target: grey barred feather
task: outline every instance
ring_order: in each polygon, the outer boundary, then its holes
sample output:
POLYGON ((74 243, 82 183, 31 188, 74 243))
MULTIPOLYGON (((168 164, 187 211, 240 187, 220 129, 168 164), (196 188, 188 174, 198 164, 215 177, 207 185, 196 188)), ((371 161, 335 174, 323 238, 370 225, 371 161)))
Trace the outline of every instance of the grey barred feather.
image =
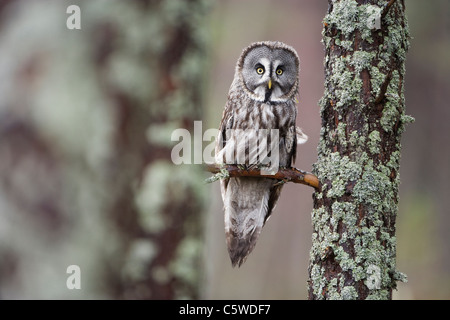
MULTIPOLYGON (((299 58, 294 49, 280 42, 265 41, 254 43, 244 49, 237 63, 234 78, 230 90, 220 126, 220 132, 216 147, 216 162, 220 164, 242 164, 248 166, 256 165, 260 166, 267 161, 278 162, 279 166, 290 167, 295 160, 297 142, 297 138, 306 139, 296 126, 296 98, 298 87, 299 58), (274 154, 278 150, 278 159, 274 154)), ((276 184, 277 180, 265 178, 238 177, 221 180, 221 190, 224 207, 226 242, 233 266, 240 266, 254 248, 261 230, 274 209, 282 189, 282 185, 276 184)))

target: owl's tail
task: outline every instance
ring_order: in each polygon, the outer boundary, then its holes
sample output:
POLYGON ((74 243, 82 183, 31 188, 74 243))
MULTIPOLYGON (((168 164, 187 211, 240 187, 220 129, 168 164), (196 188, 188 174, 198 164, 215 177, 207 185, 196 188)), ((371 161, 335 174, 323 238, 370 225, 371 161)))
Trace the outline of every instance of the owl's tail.
POLYGON ((272 179, 251 178, 247 177, 242 177, 238 178, 230 178, 226 187, 224 194, 225 228, 227 245, 229 254, 233 267, 242 265, 255 246, 259 235, 264 224, 269 215, 272 208, 269 204, 271 189, 274 183, 272 179))

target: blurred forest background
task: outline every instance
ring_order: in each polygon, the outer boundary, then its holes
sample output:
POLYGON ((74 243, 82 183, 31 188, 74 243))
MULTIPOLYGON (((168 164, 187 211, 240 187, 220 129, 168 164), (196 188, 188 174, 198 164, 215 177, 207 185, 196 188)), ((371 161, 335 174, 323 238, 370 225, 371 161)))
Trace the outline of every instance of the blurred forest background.
MULTIPOLYGON (((171 133, 175 128, 186 128, 193 134, 194 121, 202 120, 203 130, 218 127, 237 59, 243 48, 254 41, 275 40, 286 42, 298 51, 301 62, 298 124, 309 137, 309 142, 299 147, 296 167, 309 171, 316 160, 320 126, 318 102, 323 92, 323 46, 320 41, 327 1, 297 0, 166 0, 102 1, 0 0, 0 299, 131 299, 166 298, 252 299, 307 299, 307 271, 311 241, 312 190, 306 186, 287 184, 272 217, 265 227, 254 251, 240 269, 231 268, 225 244, 222 207, 218 182, 207 186, 202 181, 208 176, 199 165, 174 165, 170 158, 172 146, 171 133), (73 4, 81 7, 81 30, 66 29, 67 7, 73 4), (68 265, 79 265, 81 270, 81 290, 69 290, 66 285, 68 265)), ((417 120, 403 133, 399 214, 397 222, 397 268, 408 275, 408 283, 399 283, 394 299, 450 299, 450 150, 448 140, 450 136, 450 2, 446 0, 425 1, 406 0, 406 6, 412 39, 406 67, 406 112, 417 120)))

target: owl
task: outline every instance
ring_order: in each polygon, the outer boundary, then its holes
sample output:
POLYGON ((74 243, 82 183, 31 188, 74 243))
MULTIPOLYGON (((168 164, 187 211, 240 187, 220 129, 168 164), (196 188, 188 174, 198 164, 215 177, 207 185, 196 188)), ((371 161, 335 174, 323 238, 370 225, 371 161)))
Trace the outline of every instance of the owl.
MULTIPOLYGON (((219 129, 215 151, 215 160, 217 164, 237 164, 247 168, 257 168, 277 167, 291 167, 295 160, 297 143, 303 143, 307 138, 296 125, 297 110, 296 106, 299 83, 299 59, 295 49, 281 42, 264 41, 253 43, 244 49, 236 64, 235 73, 229 92, 219 129)), ((275 207, 283 186, 276 179, 253 177, 231 177, 220 181, 223 201, 226 239, 229 255, 233 267, 241 265, 254 248, 262 228, 275 207)))

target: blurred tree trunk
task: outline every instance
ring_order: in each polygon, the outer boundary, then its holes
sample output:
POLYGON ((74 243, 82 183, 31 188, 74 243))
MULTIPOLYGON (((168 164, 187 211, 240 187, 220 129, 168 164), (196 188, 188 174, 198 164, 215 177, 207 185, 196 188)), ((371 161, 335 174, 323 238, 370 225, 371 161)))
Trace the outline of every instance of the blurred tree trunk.
POLYGON ((309 299, 390 299, 397 280, 406 280, 406 276, 396 270, 396 247, 395 224, 398 207, 400 140, 405 124, 413 120, 405 114, 404 89, 405 56, 408 46, 408 31, 404 0, 380 1, 330 0, 327 14, 324 20, 323 39, 325 46, 325 91, 321 103, 322 130, 318 150, 318 160, 313 168, 321 183, 321 191, 314 193, 314 208, 312 214, 313 232, 309 271, 309 299))
POLYGON ((12 16, 0 22, 3 35, 0 71, 7 83, 1 84, 0 129, 0 186, 3 194, 0 198, 0 209, 5 229, 1 236, 0 259, 0 296, 7 298, 120 298, 154 299, 199 298, 202 276, 202 212, 204 197, 202 169, 192 166, 175 166, 171 160, 171 132, 177 128, 185 128, 192 132, 194 121, 202 118, 202 89, 205 61, 204 15, 207 8, 202 0, 150 1, 122 1, 78 1, 81 11, 81 30, 67 30, 66 25, 68 1, 22 1, 6 3, 0 7, 3 17, 12 16), (82 289, 70 291, 66 287, 66 267, 72 264, 80 265, 82 289), (19 40, 22 34, 27 34, 27 41, 19 40))

